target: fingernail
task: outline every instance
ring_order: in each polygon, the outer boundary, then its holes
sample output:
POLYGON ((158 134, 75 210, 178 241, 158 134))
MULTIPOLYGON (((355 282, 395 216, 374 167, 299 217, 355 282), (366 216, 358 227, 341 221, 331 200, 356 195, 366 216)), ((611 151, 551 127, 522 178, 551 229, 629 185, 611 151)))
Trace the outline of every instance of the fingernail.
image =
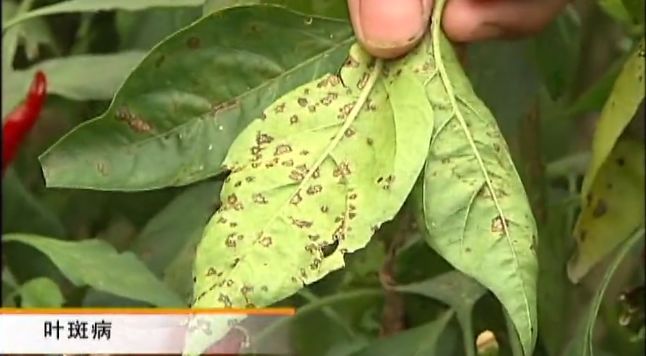
POLYGON ((424 32, 428 18, 426 18, 423 0, 360 0, 359 12, 361 33, 365 42, 372 47, 388 49, 402 47, 409 45, 419 39, 424 32))

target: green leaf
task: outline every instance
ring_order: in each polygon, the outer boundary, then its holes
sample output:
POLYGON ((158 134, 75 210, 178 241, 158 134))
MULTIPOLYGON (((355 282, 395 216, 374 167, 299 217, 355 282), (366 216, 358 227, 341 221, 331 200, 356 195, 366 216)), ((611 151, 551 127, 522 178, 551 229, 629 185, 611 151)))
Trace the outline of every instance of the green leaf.
POLYGON ((84 12, 91 12, 117 10, 134 11, 141 10, 153 7, 177 7, 200 6, 204 3, 204 0, 69 0, 42 7, 19 15, 6 22, 3 23, 3 32, 14 25, 31 18, 65 13, 84 12))
POLYGON ((351 355, 355 356, 390 356, 394 355, 401 356, 413 356, 436 355, 438 346, 442 342, 441 337, 453 315, 453 311, 450 310, 443 313, 435 320, 424 325, 409 329, 390 337, 386 338, 380 339, 361 351, 351 355))
POLYGON ((194 252, 203 230, 211 216, 219 204, 219 193, 221 186, 220 182, 207 181, 188 188, 174 199, 155 216, 149 221, 135 240, 130 249, 139 256, 153 272, 159 276, 164 276, 165 282, 182 297, 188 300, 192 286, 191 278, 194 252))
POLYGON ((465 353, 467 355, 474 355, 475 347, 475 340, 471 316, 475 303, 485 294, 487 290, 477 282, 471 278, 457 271, 450 271, 439 276, 420 282, 396 286, 395 290, 406 293, 412 293, 422 295, 439 301, 451 307, 456 312, 456 316, 462 328, 465 353))
POLYGON ((98 118, 83 124, 64 137, 41 157, 45 177, 49 187, 72 187, 105 190, 143 190, 188 184, 220 173, 222 161, 230 144, 241 130, 279 96, 304 83, 334 70, 342 63, 352 40, 352 30, 347 23, 336 20, 309 17, 280 8, 268 6, 234 8, 208 16, 170 37, 151 52, 121 87, 108 111, 98 118))
POLYGON ((25 97, 35 72, 41 69, 47 76, 48 84, 47 93, 60 95, 73 100, 108 100, 112 97, 128 74, 141 60, 144 56, 144 52, 134 51, 128 51, 115 54, 101 55, 80 55, 53 59, 41 62, 26 70, 14 71, 9 73, 3 80, 4 89, 2 97, 2 113, 3 117, 20 103, 25 97), (110 70, 97 70, 100 68, 107 68, 110 70))
POLYGON ((233 173, 226 179, 221 195, 223 206, 211 219, 197 250, 195 266, 194 308, 217 307, 266 306, 291 295, 303 287, 344 266, 344 255, 363 248, 381 224, 393 218, 403 204, 422 168, 432 129, 432 111, 422 84, 429 74, 427 65, 429 40, 403 59, 389 62, 382 68, 381 60, 373 61, 357 44, 353 47, 340 76, 328 75, 302 86, 279 99, 264 111, 264 115, 246 128, 230 148, 224 165, 233 173))
POLYGON ((625 61, 625 58, 621 58, 615 62, 612 63, 606 71, 595 83, 591 85, 570 104, 562 114, 566 118, 570 118, 575 119, 586 113, 594 112, 598 112, 602 110, 605 102, 606 102, 612 91, 613 86, 620 72, 625 61))
POLYGON ((493 292, 508 312, 520 337, 526 355, 532 355, 537 333, 536 286, 538 269, 535 250, 536 226, 522 183, 515 169, 506 144, 491 113, 475 95, 456 58, 451 45, 441 33, 440 17, 443 3, 434 10, 433 27, 433 59, 438 72, 427 83, 428 96, 434 108, 435 130, 425 168, 423 205, 429 245, 459 270, 475 279, 493 292))
POLYGON ((26 282, 16 291, 21 297, 21 308, 54 308, 61 307, 65 301, 65 300, 57 284, 50 279, 42 277, 39 277, 26 282))
POLYGON ((194 22, 201 17, 201 9, 194 7, 186 8, 156 8, 135 12, 117 12, 115 16, 115 24, 121 43, 121 49, 138 49, 148 51, 169 36, 194 22))
POLYGON ((316 16, 335 18, 346 20, 348 19, 348 7, 346 1, 334 0, 247 0, 206 0, 203 9, 204 14, 220 11, 227 8, 247 5, 268 4, 280 5, 295 11, 316 16))
POLYGON ((643 14, 644 10, 644 2, 640 0, 598 0, 599 6, 609 15, 615 20, 624 25, 629 26, 643 24, 644 16, 643 14))
POLYGON ((593 356, 593 338, 595 322, 606 290, 615 272, 628 253, 636 247, 643 241, 644 235, 644 228, 642 227, 631 235, 631 237, 627 240, 618 248, 603 275, 603 277, 596 289, 592 299, 580 321, 575 334, 569 347, 565 355, 593 356))
POLYGON ((643 102, 645 93, 644 82, 644 60, 645 42, 643 37, 639 44, 625 64, 614 85, 612 92, 605 105, 597 122, 592 144, 592 158, 581 189, 581 200, 583 205, 599 170, 610 154, 617 140, 635 115, 639 106, 643 102))
POLYGON ((2 181, 2 219, 3 223, 2 228, 3 233, 15 232, 41 234, 58 237, 62 237, 66 235, 65 228, 57 215, 48 207, 41 202, 31 192, 27 190, 14 170, 10 168, 6 171, 2 181))
POLYGON ((574 230, 574 235, 577 245, 576 249, 568 264, 567 272, 571 281, 576 283, 589 272, 589 270, 609 254, 639 226, 644 224, 645 204, 644 200, 645 194, 644 184, 645 172, 644 162, 645 154, 643 141, 622 138, 616 144, 610 155, 597 173, 596 178, 587 195, 574 230))
MULTIPOLYGON (((577 13, 573 10, 572 5, 568 5, 565 11, 547 26, 539 35, 534 38, 533 43, 534 57, 536 61, 544 82, 551 96, 554 100, 558 99, 567 94, 571 91, 574 78, 577 72, 576 66, 579 64, 579 54, 581 46, 581 25, 577 13), (558 52, 560 55, 553 55, 558 52)), ((516 76, 515 79, 523 78, 516 76)))
POLYGON ((76 286, 88 285, 98 290, 139 301, 143 301, 156 306, 182 306, 182 301, 161 282, 130 252, 118 254, 112 246, 100 240, 87 240, 70 242, 33 235, 15 234, 3 235, 3 242, 20 242, 31 246, 46 254, 68 279, 76 286))

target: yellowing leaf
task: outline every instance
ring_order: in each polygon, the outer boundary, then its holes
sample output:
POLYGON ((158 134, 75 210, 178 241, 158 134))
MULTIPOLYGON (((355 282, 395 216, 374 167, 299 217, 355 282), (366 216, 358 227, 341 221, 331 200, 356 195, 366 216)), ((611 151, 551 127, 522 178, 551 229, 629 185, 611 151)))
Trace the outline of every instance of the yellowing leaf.
POLYGON ((284 96, 266 109, 262 118, 251 123, 234 142, 224 163, 231 172, 221 191, 222 207, 212 218, 197 249, 195 267, 194 308, 266 306, 291 295, 303 287, 344 266, 344 255, 364 247, 381 224, 393 218, 403 204, 423 166, 432 131, 432 111, 422 83, 430 74, 426 61, 429 48, 427 43, 405 58, 383 64, 372 59, 355 44, 339 76, 328 75, 301 87, 284 96))
POLYGON ((434 109, 435 130, 424 173, 423 206, 428 244, 459 270, 472 277, 493 292, 507 311, 517 331, 526 355, 532 355, 537 333, 536 288, 538 265, 535 251, 536 227, 523 186, 513 164, 506 144, 491 113, 477 97, 458 62, 450 44, 442 34, 440 20, 442 4, 434 10, 433 27, 433 59, 438 72, 427 83, 427 92, 434 109))
POLYGON ((644 38, 640 43, 625 64, 615 83, 610 96, 604 106, 594 134, 592 148, 592 158, 582 186, 582 200, 583 204, 599 170, 612 150, 616 142, 637 111, 644 98, 645 91, 644 86, 644 51, 646 51, 644 38))
POLYGON ((225 161, 231 172, 221 192, 222 207, 211 220, 197 251, 196 262, 195 307, 266 305, 291 295, 302 287, 343 266, 343 255, 365 246, 373 232, 384 222, 392 218, 402 205, 422 167, 432 128, 432 113, 423 89, 423 50, 405 60, 389 63, 383 70, 355 45, 340 76, 329 75, 299 88, 278 100, 266 110, 263 118, 252 123, 234 142, 225 161))
POLYGON ((598 172, 593 184, 588 192, 574 231, 577 247, 568 264, 568 277, 576 284, 590 269, 604 258, 641 225, 644 224, 645 205, 644 200, 644 160, 645 156, 643 142, 629 139, 621 139, 617 143, 613 151, 598 172))

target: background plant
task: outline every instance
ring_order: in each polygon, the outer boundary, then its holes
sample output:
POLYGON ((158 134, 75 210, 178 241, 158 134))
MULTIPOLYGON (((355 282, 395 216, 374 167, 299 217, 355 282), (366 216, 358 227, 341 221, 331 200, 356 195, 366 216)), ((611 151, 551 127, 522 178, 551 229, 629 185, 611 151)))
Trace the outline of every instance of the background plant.
MULTIPOLYGON (((178 306, 188 301, 192 291, 193 250, 209 218, 220 205, 218 197, 225 176, 219 167, 231 144, 243 128, 281 95, 323 74, 337 72, 354 41, 344 1, 269 1, 123 0, 19 1, 3 0, 3 118, 21 102, 37 69, 47 74, 50 97, 38 122, 3 181, 3 306, 178 306), (261 2, 284 6, 283 17, 262 16, 261 2), (226 10, 237 5, 255 5, 243 11, 226 10)), ((528 195, 538 227, 538 355, 643 354, 643 309, 635 288, 643 284, 644 167, 643 124, 643 1, 575 2, 539 36, 522 41, 469 44, 462 63, 475 90, 497 120, 528 195)), ((298 316, 286 326, 293 331, 295 348, 303 355, 376 354, 393 348, 405 353, 404 345, 439 355, 475 354, 477 334, 491 329, 503 354, 523 354, 497 299, 476 282, 457 271, 426 244, 410 205, 406 205, 394 222, 384 225, 366 247, 351 255, 346 266, 278 304, 300 306, 298 316), (380 283, 379 273, 392 279, 394 287, 380 283)))

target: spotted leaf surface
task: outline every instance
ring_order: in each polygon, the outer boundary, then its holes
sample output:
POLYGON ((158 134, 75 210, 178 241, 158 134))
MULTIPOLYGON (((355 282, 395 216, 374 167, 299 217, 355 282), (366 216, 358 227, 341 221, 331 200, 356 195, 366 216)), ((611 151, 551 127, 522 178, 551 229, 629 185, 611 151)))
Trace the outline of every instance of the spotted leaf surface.
POLYGON ((296 89, 278 100, 264 111, 263 116, 249 125, 234 142, 225 160, 225 165, 230 172, 221 192, 222 207, 209 222, 197 251, 195 266, 194 307, 258 307, 268 305, 291 295, 303 287, 344 266, 344 255, 365 246, 376 229, 384 222, 393 218, 403 204, 423 166, 432 131, 432 111, 422 83, 429 75, 427 46, 420 46, 415 52, 403 59, 381 65, 355 45, 339 75, 328 75, 296 89))
POLYGON ((568 264, 568 276, 570 280, 576 283, 594 266, 616 249, 618 245, 624 241, 640 226, 644 224, 645 205, 644 200, 644 160, 645 156, 643 142, 626 138, 618 140, 611 154, 599 170, 582 207, 574 232, 577 247, 568 264))
POLYGON ((531 355, 536 340, 537 322, 536 299, 537 263, 535 251, 536 227, 524 189, 512 161, 506 144, 491 113, 475 94, 457 60, 450 44, 441 33, 440 20, 442 4, 435 10, 432 33, 434 67, 438 69, 429 81, 426 88, 434 110, 435 128, 424 173, 423 209, 429 245, 459 270, 474 278, 494 293, 508 312, 520 337, 526 355, 531 355))

